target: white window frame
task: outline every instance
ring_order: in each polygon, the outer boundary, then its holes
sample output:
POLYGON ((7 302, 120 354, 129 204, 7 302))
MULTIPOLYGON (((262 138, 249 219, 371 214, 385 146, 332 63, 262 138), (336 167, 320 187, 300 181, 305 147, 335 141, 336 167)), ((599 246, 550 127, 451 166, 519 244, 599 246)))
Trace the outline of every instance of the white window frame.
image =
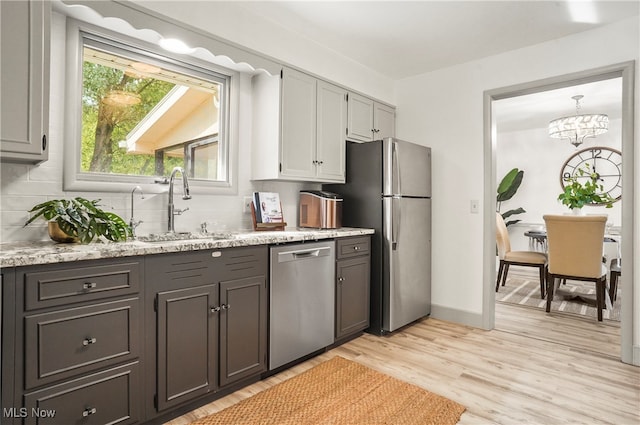
POLYGON ((136 185, 141 186, 145 193, 163 193, 167 187, 156 183, 157 176, 133 176, 82 172, 80 166, 82 111, 81 101, 82 89, 83 34, 94 36, 125 46, 133 51, 143 51, 158 56, 186 69, 197 68, 208 70, 224 75, 228 78, 225 85, 227 104, 220 117, 226 132, 225 148, 220 153, 227 159, 218 166, 226 167, 227 181, 219 181, 195 179, 190 184, 193 193, 220 194, 237 194, 238 128, 239 117, 240 73, 188 55, 181 55, 169 53, 157 45, 67 17, 66 64, 65 145, 63 183, 65 191, 107 192, 128 192, 136 185))

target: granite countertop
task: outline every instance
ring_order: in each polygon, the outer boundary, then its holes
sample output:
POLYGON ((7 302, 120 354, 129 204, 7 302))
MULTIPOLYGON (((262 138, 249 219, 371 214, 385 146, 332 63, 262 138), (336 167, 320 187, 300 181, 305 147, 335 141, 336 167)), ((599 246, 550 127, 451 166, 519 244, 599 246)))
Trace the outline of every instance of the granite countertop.
POLYGON ((374 229, 350 228, 346 228, 324 230, 312 229, 287 229, 283 231, 246 231, 219 233, 212 232, 197 239, 179 240, 145 241, 143 236, 138 240, 117 243, 109 242, 105 243, 97 242, 88 244, 64 243, 56 243, 52 241, 26 242, 16 242, 0 244, 0 268, 66 262, 95 259, 145 255, 198 250, 260 245, 307 241, 373 234, 374 229))

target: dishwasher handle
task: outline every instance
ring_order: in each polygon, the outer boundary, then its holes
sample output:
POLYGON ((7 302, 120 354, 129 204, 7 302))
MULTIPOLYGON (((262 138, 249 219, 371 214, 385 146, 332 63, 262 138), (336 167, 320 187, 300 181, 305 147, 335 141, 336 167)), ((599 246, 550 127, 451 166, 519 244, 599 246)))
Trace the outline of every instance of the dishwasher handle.
POLYGON ((328 247, 318 247, 309 249, 284 251, 278 253, 277 258, 278 263, 282 263, 287 262, 305 259, 307 258, 322 257, 329 256, 331 253, 331 247, 327 246, 328 247))

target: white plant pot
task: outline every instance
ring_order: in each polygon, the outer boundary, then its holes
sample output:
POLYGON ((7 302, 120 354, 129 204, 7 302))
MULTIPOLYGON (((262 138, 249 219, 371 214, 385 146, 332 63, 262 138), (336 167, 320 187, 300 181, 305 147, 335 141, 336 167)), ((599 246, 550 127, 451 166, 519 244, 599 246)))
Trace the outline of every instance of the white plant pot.
POLYGON ((572 215, 582 216, 586 215, 586 214, 583 208, 572 208, 574 209, 570 209, 572 215))

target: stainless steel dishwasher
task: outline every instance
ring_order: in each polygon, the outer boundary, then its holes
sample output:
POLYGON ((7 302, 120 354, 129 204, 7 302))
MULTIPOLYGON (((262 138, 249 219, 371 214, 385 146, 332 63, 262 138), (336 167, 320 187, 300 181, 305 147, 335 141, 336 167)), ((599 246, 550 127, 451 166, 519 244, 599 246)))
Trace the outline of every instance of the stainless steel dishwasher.
POLYGON ((335 277, 335 241, 328 241, 276 246, 270 248, 270 348, 269 369, 272 370, 306 355, 330 345, 334 342, 335 292, 334 281, 335 277))

